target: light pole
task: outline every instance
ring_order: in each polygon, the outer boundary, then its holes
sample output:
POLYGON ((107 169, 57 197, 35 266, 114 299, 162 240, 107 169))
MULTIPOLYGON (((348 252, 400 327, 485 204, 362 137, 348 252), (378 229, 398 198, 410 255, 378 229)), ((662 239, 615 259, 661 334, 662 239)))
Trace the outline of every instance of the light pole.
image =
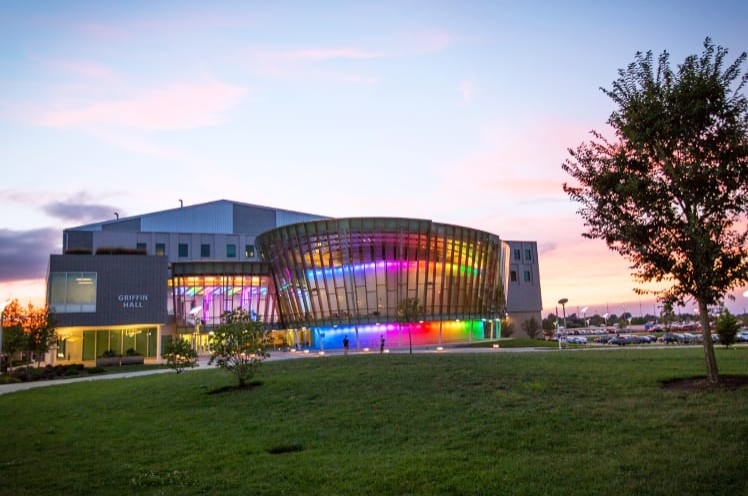
MULTIPOLYGON (((558 299, 558 304, 561 304, 562 306, 564 329, 564 335, 566 332, 566 322, 565 305, 568 301, 568 298, 563 298, 559 300, 558 299)), ((562 337, 561 332, 557 332, 557 336, 559 348, 560 350, 562 346, 562 337)))
POLYGON ((586 313, 588 309, 588 307, 583 307, 581 310, 582 315, 583 317, 583 321, 585 324, 585 328, 589 327, 587 321, 586 317, 586 313))
POLYGON ((557 303, 562 305, 563 319, 564 326, 564 330, 566 330, 566 322, 565 305, 568 301, 568 298, 563 298, 558 301, 559 302, 557 303))
POLYGON ((3 326, 2 328, 4 310, 8 305, 12 301, 9 299, 4 302, 0 303, 0 373, 2 372, 3 362, 3 354, 2 350, 3 342, 3 326))

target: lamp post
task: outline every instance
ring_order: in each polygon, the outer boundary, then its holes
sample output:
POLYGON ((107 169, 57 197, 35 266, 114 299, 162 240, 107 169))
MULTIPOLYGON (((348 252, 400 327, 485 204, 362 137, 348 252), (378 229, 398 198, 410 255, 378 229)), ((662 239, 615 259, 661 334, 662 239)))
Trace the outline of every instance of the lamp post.
MULTIPOLYGON (((565 305, 568 301, 568 298, 563 298, 559 300, 558 299, 558 304, 561 304, 562 306, 564 329, 563 333, 566 333, 566 322, 565 305)), ((557 332, 557 336, 559 347, 560 350, 562 346, 562 337, 561 332, 557 332)))
POLYGON ((564 326, 564 330, 566 330, 566 322, 565 305, 568 301, 568 298, 563 298, 559 300, 558 299, 558 304, 562 304, 563 320, 564 326))
POLYGON ((585 324, 585 328, 589 327, 587 321, 586 317, 586 313, 588 309, 588 307, 583 307, 581 310, 583 321, 585 324))
POLYGON ((3 354, 2 350, 3 344, 3 318, 4 310, 8 305, 12 301, 9 299, 4 302, 0 303, 0 373, 2 372, 3 360, 3 354))

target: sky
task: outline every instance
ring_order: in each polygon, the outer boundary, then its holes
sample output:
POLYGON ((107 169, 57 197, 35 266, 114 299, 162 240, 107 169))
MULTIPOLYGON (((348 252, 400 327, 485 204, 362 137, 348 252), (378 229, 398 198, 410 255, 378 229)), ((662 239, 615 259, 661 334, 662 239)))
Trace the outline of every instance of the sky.
MULTIPOLYGON (((122 217, 223 199, 335 217, 388 216, 423 218, 485 230, 508 240, 532 240, 538 243, 544 316, 555 310, 557 300, 568 297, 567 312, 654 314, 657 310, 652 297, 638 296, 628 263, 599 240, 583 239, 584 225, 561 185, 571 179, 560 169, 569 151, 591 138, 590 130, 606 131, 606 121, 614 106, 604 92, 639 51, 669 52, 674 64, 702 50, 705 37, 730 50, 730 62, 748 48, 748 2, 742 1, 442 1, 141 1, 113 2, 0 0, 0 296, 43 305, 49 254, 60 253, 63 228, 122 217)), ((742 314, 748 303, 741 287, 727 307, 742 314)))

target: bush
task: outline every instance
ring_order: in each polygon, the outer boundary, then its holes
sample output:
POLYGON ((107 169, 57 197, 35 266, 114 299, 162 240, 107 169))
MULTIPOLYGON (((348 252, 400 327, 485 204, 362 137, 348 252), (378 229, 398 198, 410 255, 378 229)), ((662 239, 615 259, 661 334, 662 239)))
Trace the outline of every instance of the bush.
POLYGON ((142 354, 137 352, 134 348, 128 348, 126 351, 126 356, 142 356, 142 354))
POLYGON ((3 384, 14 384, 22 382, 21 380, 13 376, 9 375, 0 375, 0 385, 3 384))
POLYGON ((515 330, 515 324, 507 319, 501 321, 500 329, 501 337, 506 338, 510 337, 514 334, 515 330))
POLYGON ((106 370, 100 367, 89 367, 85 369, 87 373, 92 375, 95 374, 101 374, 106 372, 106 370))
POLYGON ((112 349, 108 349, 103 352, 102 357, 104 357, 109 358, 118 356, 114 350, 112 349))

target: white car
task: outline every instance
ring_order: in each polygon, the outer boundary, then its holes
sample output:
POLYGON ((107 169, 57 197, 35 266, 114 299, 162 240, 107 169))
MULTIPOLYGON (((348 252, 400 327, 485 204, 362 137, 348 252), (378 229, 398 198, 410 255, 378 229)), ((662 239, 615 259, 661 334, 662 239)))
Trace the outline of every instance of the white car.
POLYGON ((735 341, 738 342, 748 342, 748 330, 742 330, 738 332, 737 332, 735 336, 735 341))
POLYGON ((584 336, 572 335, 567 338, 567 342, 571 344, 581 344, 585 345, 588 344, 588 339, 584 336))

